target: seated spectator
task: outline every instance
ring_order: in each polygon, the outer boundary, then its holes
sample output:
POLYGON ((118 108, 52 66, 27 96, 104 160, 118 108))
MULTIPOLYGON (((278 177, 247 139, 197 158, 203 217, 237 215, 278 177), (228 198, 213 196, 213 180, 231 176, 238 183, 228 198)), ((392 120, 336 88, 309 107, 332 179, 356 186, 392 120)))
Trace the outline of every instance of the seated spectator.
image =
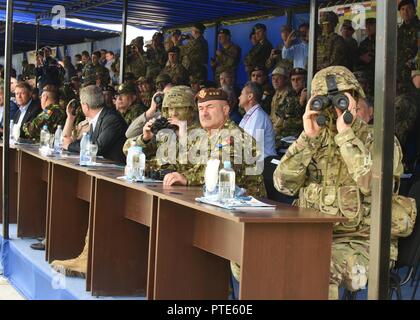
POLYGON ((290 78, 291 84, 293 89, 298 97, 299 97, 299 101, 300 105, 304 108, 306 107, 307 99, 307 91, 306 87, 307 83, 307 71, 304 69, 299 68, 295 68, 291 71, 290 78))
POLYGON ((239 104, 246 112, 239 125, 242 129, 253 137, 256 141, 262 156, 265 158, 269 156, 273 156, 277 155, 275 148, 275 134, 272 123, 268 115, 261 107, 260 103, 262 96, 262 89, 260 85, 254 82, 247 82, 245 85, 239 98, 239 104))
POLYGON ((276 48, 272 49, 269 57, 266 62, 265 66, 267 70, 271 70, 276 67, 279 66, 285 67, 287 69, 291 69, 293 66, 293 59, 287 58, 287 59, 282 57, 282 55, 283 45, 287 40, 292 31, 291 27, 287 25, 283 25, 281 28, 281 32, 280 33, 283 44, 281 44, 279 44, 276 48))
POLYGON ((228 103, 230 107, 229 117, 231 121, 235 122, 238 126, 242 119, 242 115, 238 110, 239 105, 238 104, 238 98, 233 89, 227 85, 226 84, 221 86, 221 87, 228 97, 228 103))
POLYGON ((24 138, 26 138, 34 140, 39 141, 41 129, 46 124, 50 133, 54 134, 56 130, 58 125, 63 126, 65 121, 66 116, 64 110, 59 106, 58 101, 58 91, 56 87, 51 85, 46 85, 43 89, 40 100, 42 112, 37 115, 32 121, 28 122, 23 125, 24 138))
MULTIPOLYGON (((91 142, 98 145, 98 151, 97 155, 121 163, 125 163, 125 156, 122 150, 125 140, 124 134, 127 128, 127 124, 121 116, 116 110, 104 107, 104 99, 101 88, 94 86, 88 86, 81 89, 80 98, 81 106, 84 114, 89 120, 90 129, 92 133, 91 138, 91 142)), ((63 148, 73 152, 80 152, 80 140, 75 140, 71 137, 66 136, 63 140, 63 148)))
POLYGON ((116 109, 122 116, 128 125, 130 125, 132 121, 146 111, 145 105, 137 102, 136 89, 134 85, 130 83, 127 83, 119 85, 116 100, 116 109))
POLYGON ((262 85, 263 92, 263 96, 261 101, 261 105, 264 111, 268 114, 270 114, 271 110, 271 106, 274 93, 274 90, 272 86, 268 80, 268 76, 267 71, 264 67, 255 66, 250 75, 250 81, 258 83, 261 87, 262 85))
POLYGON ((24 136, 23 128, 26 123, 30 122, 42 111, 39 102, 32 100, 32 89, 28 83, 24 82, 19 82, 16 86, 15 92, 16 102, 18 109, 15 114, 13 120, 14 120, 14 124, 20 127, 20 136, 24 136))

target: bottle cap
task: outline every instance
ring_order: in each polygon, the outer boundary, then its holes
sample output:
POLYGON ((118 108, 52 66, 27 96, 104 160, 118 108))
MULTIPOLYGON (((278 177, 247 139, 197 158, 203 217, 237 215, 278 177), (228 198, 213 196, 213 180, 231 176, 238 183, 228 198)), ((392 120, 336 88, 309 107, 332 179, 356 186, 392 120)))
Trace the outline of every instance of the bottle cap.
POLYGON ((49 126, 45 125, 44 124, 43 129, 48 129, 48 127, 49 126))
POLYGON ((224 161, 224 169, 231 169, 231 162, 229 161, 224 161))

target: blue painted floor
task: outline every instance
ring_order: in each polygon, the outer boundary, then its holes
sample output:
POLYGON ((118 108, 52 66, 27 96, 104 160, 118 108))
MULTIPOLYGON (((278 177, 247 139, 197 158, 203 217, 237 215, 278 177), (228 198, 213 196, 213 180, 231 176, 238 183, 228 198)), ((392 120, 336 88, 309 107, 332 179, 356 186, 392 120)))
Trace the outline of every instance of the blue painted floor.
POLYGON ((71 300, 75 299, 80 300, 117 300, 126 299, 144 300, 146 297, 93 297, 90 293, 86 291, 86 280, 80 278, 66 277, 54 271, 45 260, 45 251, 34 250, 29 247, 38 240, 34 239, 21 239, 16 237, 16 225, 10 225, 10 240, 6 241, 0 236, 1 254, 1 267, 4 275, 14 287, 27 299, 44 300, 71 300))

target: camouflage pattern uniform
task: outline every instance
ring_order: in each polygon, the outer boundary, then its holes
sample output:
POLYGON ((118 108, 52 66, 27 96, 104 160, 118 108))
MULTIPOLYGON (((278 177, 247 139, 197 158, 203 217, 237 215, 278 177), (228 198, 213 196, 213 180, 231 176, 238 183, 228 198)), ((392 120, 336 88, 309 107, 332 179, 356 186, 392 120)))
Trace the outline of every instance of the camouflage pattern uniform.
POLYGON ((274 57, 271 57, 271 53, 270 55, 266 61, 265 66, 268 70, 270 70, 276 67, 281 67, 285 68, 289 70, 293 69, 293 61, 288 59, 283 59, 282 57, 282 53, 283 45, 279 45, 275 48, 280 51, 280 53, 274 57))
POLYGON ((146 72, 146 78, 150 79, 154 79, 161 71, 164 67, 167 59, 167 55, 163 45, 156 48, 149 48, 146 53, 146 67, 147 65, 146 72))
POLYGON ((403 94, 396 97, 395 102, 395 133, 402 146, 405 146, 408 134, 411 132, 415 125, 418 111, 417 110, 418 102, 414 99, 412 95, 408 94, 403 94))
MULTIPOLYGON (((360 61, 356 67, 356 69, 364 72, 366 76, 369 88, 371 93, 373 93, 375 73, 375 57, 376 39, 374 36, 371 40, 368 36, 359 45, 358 53, 358 57, 368 52, 373 58, 369 64, 365 64, 364 62, 360 61)), ((370 94, 367 91, 366 94, 370 94)))
POLYGON ((241 51, 240 47, 233 43, 230 43, 227 47, 223 47, 223 46, 219 49, 221 53, 220 55, 216 55, 215 59, 216 59, 215 79, 218 84, 219 82, 220 74, 225 71, 230 71, 235 76, 240 60, 241 51))
MULTIPOLYGON (((174 86, 165 96, 162 107, 162 117, 168 118, 168 106, 184 108, 188 106, 192 112, 188 114, 191 119, 178 119, 182 121, 188 121, 187 128, 188 131, 198 128, 200 128, 200 126, 196 119, 195 115, 196 111, 193 93, 190 87, 184 86, 174 86)), ((155 136, 151 141, 145 142, 143 139, 143 134, 136 137, 128 139, 124 145, 123 151, 126 155, 133 140, 137 146, 141 146, 146 156, 146 171, 153 171, 163 169, 169 169, 176 170, 175 165, 168 159, 164 157, 156 158, 156 153, 160 145, 167 142, 169 136, 164 136, 162 140, 158 142, 155 136)), ((178 147, 178 140, 177 145, 178 147)))
POLYGON ((299 102, 299 98, 294 90, 286 87, 284 90, 276 91, 272 101, 270 117, 271 121, 272 121, 276 136, 276 149, 282 147, 281 139, 288 136, 293 136, 298 137, 303 129, 302 117, 304 113, 304 107, 301 106, 299 102))
POLYGON ((121 115, 124 119, 126 121, 127 125, 130 125, 133 120, 148 110, 147 109, 143 104, 137 103, 135 103, 130 106, 129 107, 126 111, 121 113, 121 115))
POLYGON ((253 70, 255 66, 265 66, 266 62, 270 55, 273 48, 272 44, 266 39, 264 39, 252 47, 248 54, 246 55, 244 59, 244 63, 247 69, 249 70, 253 70))
POLYGON ((417 45, 417 33, 420 32, 420 21, 416 15, 412 22, 408 24, 404 22, 398 29, 397 56, 397 93, 400 94, 406 92, 410 92, 414 91, 414 87, 411 80, 411 71, 409 66, 409 62, 415 58, 418 50, 417 45))
POLYGON ((165 67, 162 71, 161 74, 166 74, 170 76, 171 78, 171 83, 174 85, 184 85, 188 84, 188 72, 180 63, 172 64, 168 62, 165 67))
MULTIPOLYGON (((328 34, 321 34, 317 40, 317 60, 316 67, 317 71, 325 68, 331 66, 348 66, 348 58, 346 48, 346 44, 343 38, 334 32, 328 34)), ((321 18, 321 23, 332 23, 335 27, 338 22, 338 18, 336 14, 332 12, 326 12, 321 18)))
POLYGON ((196 39, 192 39, 186 44, 180 46, 180 53, 182 64, 189 73, 189 75, 195 76, 200 73, 200 70, 205 69, 207 70, 208 58, 209 58, 208 47, 208 42, 202 35, 196 39))
POLYGON ((107 69, 103 66, 99 64, 95 65, 92 64, 94 63, 88 62, 83 69, 82 75, 83 79, 89 78, 93 78, 94 77, 96 79, 97 74, 108 74, 109 76, 109 70, 107 69))
POLYGON ((57 104, 51 104, 44 109, 37 117, 30 122, 24 124, 23 128, 24 136, 25 138, 29 138, 35 140, 39 140, 40 136, 40 132, 43 126, 47 124, 49 132, 54 134, 58 125, 63 126, 65 121, 66 117, 65 111, 57 104))
MULTIPOLYGON (((333 235, 330 284, 330 298, 338 299, 338 286, 345 285, 348 290, 355 291, 362 287, 367 281, 369 257, 370 214, 371 202, 371 181, 373 133, 366 123, 357 118, 350 128, 340 133, 336 132, 335 124, 321 129, 318 137, 310 138, 303 132, 299 137, 288 149, 274 173, 274 184, 277 190, 288 195, 300 195, 295 204, 301 207, 317 209, 324 214, 339 215, 348 218, 348 222, 335 224, 333 228, 333 235)), ((320 71, 314 78, 312 84, 312 96, 327 94, 326 75, 335 75, 339 91, 354 90, 364 97, 363 91, 351 72, 343 67, 332 67, 320 71)), ((394 176, 397 180, 403 172, 401 149, 396 139, 394 150, 394 176)), ((397 260, 397 246, 396 239, 392 240, 390 260, 397 260)))
MULTIPOLYGON (((273 87, 268 83, 266 83, 263 87, 263 95, 260 105, 261 103, 261 106, 266 113, 270 115, 271 111, 272 102, 275 92, 273 87)), ((239 108, 239 111, 242 112, 243 110, 243 108, 239 108)))

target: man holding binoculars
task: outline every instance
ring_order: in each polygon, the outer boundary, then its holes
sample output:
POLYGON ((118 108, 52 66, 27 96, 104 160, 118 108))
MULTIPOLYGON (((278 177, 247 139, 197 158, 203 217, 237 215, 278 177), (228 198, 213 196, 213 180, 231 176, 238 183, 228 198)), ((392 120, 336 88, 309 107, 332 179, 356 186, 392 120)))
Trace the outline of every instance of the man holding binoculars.
MULTIPOLYGON (((352 292, 365 287, 368 275, 371 192, 371 181, 373 132, 364 121, 357 117, 358 102, 365 98, 365 93, 353 74, 347 68, 340 66, 332 66, 318 72, 312 80, 312 96, 308 102, 303 118, 304 131, 288 149, 273 175, 274 184, 277 190, 288 195, 298 195, 295 205, 300 207, 317 209, 320 213, 346 217, 347 221, 333 226, 332 254, 329 298, 338 299, 338 286, 344 286, 352 292)), ((394 148, 394 178, 398 179, 403 172, 401 149, 396 141, 394 148)), ((397 243, 394 238, 391 243, 391 260, 397 260, 397 243)))

